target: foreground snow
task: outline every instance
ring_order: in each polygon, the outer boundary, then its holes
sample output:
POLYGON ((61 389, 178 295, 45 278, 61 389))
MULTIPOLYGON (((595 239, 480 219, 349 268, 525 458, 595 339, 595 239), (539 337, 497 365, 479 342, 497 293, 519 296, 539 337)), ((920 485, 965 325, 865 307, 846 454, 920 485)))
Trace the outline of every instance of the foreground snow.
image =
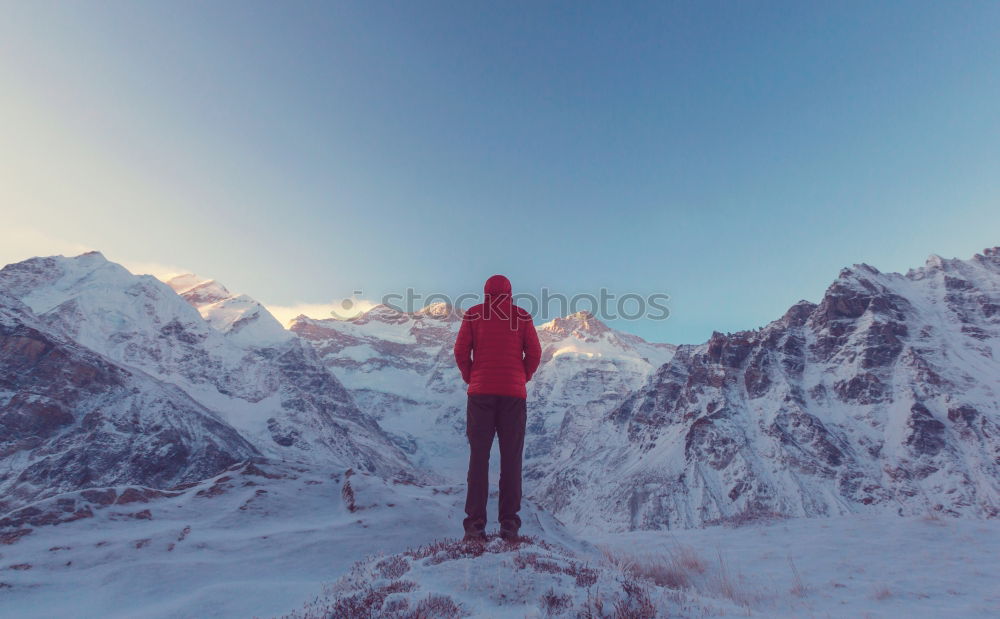
POLYGON ((680 530, 671 532, 646 531, 610 535, 593 540, 613 556, 629 557, 642 564, 681 556, 680 571, 687 574, 690 588, 744 604, 754 615, 774 617, 994 617, 1000 615, 1000 583, 995 576, 1000 554, 1000 524, 997 520, 901 518, 888 515, 872 516, 855 515, 825 519, 792 519, 764 525, 680 530), (701 560, 705 573, 684 566, 699 563, 692 556, 701 560))
POLYGON ((478 551, 458 542, 464 497, 460 486, 417 486, 344 471, 325 471, 285 464, 239 465, 207 481, 167 495, 138 488, 60 495, 8 516, 0 526, 5 544, 0 546, 0 617, 175 617, 326 616, 375 596, 380 614, 424 608, 451 609, 474 616, 507 617, 590 614, 611 616, 619 606, 640 614, 655 608, 659 616, 988 616, 1000 613, 1000 591, 995 580, 996 557, 1000 555, 1000 522, 951 519, 936 520, 857 516, 832 519, 801 519, 737 528, 633 532, 580 540, 532 504, 525 505, 525 542, 513 546, 495 539, 478 551))
POLYGON ((563 549, 532 537, 509 543, 492 535, 486 543, 467 543, 455 540, 437 542, 389 556, 376 556, 356 564, 349 573, 331 585, 301 611, 290 615, 290 619, 338 617, 445 617, 482 616, 515 618, 559 615, 582 616, 601 616, 609 612, 647 617, 675 612, 679 607, 673 595, 653 594, 652 589, 623 571, 598 564, 590 565, 563 549))
MULTIPOLYGON (((464 494, 455 486, 417 486, 344 471, 314 470, 296 465, 264 463, 240 466, 167 497, 150 489, 120 487, 99 492, 66 493, 5 516, 0 522, 0 617, 241 617, 277 615, 295 610, 348 570, 355 561, 374 553, 394 553, 460 534, 464 494)), ((583 550, 554 520, 528 506, 523 512, 525 532, 577 550, 583 550)), ((489 507, 495 512, 495 497, 489 507)))

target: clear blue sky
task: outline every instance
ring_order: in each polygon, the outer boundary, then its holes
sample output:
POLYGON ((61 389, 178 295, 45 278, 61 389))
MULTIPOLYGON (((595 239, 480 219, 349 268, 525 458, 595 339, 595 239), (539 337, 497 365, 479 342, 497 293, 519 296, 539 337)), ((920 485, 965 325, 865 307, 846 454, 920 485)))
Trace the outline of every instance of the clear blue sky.
POLYGON ((269 304, 323 303, 361 288, 370 299, 411 286, 425 292, 478 291, 486 275, 505 272, 518 290, 667 292, 673 314, 668 321, 615 324, 651 339, 684 343, 704 341, 712 331, 760 327, 801 298, 817 300, 842 266, 865 261, 887 271, 919 266, 929 253, 966 257, 1000 240, 1000 2, 658 2, 648 3, 302 2, 4 2, 0 31, 0 203, 4 222, 2 263, 65 246, 100 248, 110 259, 175 266, 213 277, 269 304))

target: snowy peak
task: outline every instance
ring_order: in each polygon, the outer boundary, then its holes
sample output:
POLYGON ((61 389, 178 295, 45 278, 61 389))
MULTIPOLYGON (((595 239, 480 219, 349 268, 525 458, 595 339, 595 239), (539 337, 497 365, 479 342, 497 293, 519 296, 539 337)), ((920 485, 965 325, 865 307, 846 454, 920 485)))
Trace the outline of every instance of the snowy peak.
POLYGON ((982 253, 974 256, 973 260, 979 262, 987 260, 993 264, 1000 266, 1000 246, 984 249, 982 253))
POLYGON ((435 302, 428 305, 415 312, 415 315, 424 316, 441 320, 448 322, 455 322, 461 320, 463 313, 458 309, 444 302, 435 302))
POLYGON ((169 324, 184 325, 188 330, 201 331, 197 323, 202 320, 241 347, 271 346, 294 338, 263 306, 245 295, 233 296, 221 283, 189 274, 178 276, 165 283, 149 275, 135 275, 120 265, 109 261, 99 252, 90 252, 71 258, 59 256, 34 258, 9 265, 0 270, 0 286, 30 307, 37 315, 45 315, 50 324, 59 325, 69 334, 88 346, 100 350, 115 341, 117 332, 151 333, 169 324))
POLYGON ((968 260, 964 260, 956 258, 946 259, 936 255, 929 256, 923 267, 912 269, 905 274, 906 279, 917 281, 926 279, 955 277, 963 279, 976 280, 984 276, 987 280, 1000 273, 1000 247, 985 249, 968 260))
POLYGON ((788 309, 778 322, 786 327, 790 326, 794 327, 801 326, 808 318, 816 308, 816 304, 805 300, 801 300, 788 309))
POLYGON ((166 285, 150 275, 135 275, 120 265, 108 261, 99 253, 92 252, 71 258, 56 256, 35 258, 8 265, 0 271, 0 287, 26 305, 51 328, 57 329, 88 347, 104 353, 122 343, 124 334, 154 333, 164 325, 172 323, 192 328, 203 322, 197 312, 181 299, 166 285))
POLYGON ((561 318, 557 318, 538 327, 539 332, 557 339, 573 336, 580 339, 593 341, 611 330, 607 325, 598 319, 590 311, 580 311, 561 318))
POLYGON ((925 267, 929 269, 940 269, 944 267, 945 261, 941 256, 935 254, 931 254, 925 262, 925 267))
POLYGON ((989 248, 984 249, 982 253, 973 257, 972 262, 982 268, 991 272, 1000 274, 1000 247, 989 248))
POLYGON ((295 335, 283 328, 277 320, 263 305, 246 295, 229 296, 201 306, 199 311, 212 327, 224 333, 233 340, 244 346, 272 346, 292 339, 295 335))
POLYGON ((31 308, 36 313, 41 314, 61 305, 81 293, 99 295, 104 291, 126 286, 142 287, 156 281, 152 276, 136 276, 120 265, 109 261, 100 252, 92 251, 73 257, 58 256, 36 257, 17 263, 8 264, 0 270, 0 286, 31 308))
POLYGON ((192 273, 188 273, 175 276, 164 282, 179 294, 182 294, 186 291, 208 281, 192 273))
POLYGON ((358 315, 347 320, 347 322, 359 325, 375 322, 394 325, 404 324, 409 322, 413 319, 413 315, 384 304, 379 304, 358 315))
POLYGON ((673 345, 661 343, 651 343, 638 336, 626 333, 613 329, 587 311, 580 311, 545 323, 537 328, 543 348, 543 362, 564 355, 580 356, 587 358, 640 358, 655 366, 660 365, 668 360, 675 349, 673 345))
POLYGON ((234 295, 221 283, 213 279, 205 279, 190 273, 171 278, 165 283, 190 305, 198 310, 200 314, 211 326, 242 346, 271 346, 290 340, 294 335, 283 327, 271 313, 260 303, 245 294, 234 295))
POLYGON ((309 319, 303 315, 294 319, 293 323, 300 322, 304 323, 310 320, 315 324, 335 325, 337 323, 345 323, 362 326, 374 323, 399 326, 410 328, 416 325, 424 324, 428 321, 451 323, 460 322, 463 312, 444 302, 436 302, 428 305, 414 312, 406 312, 385 304, 378 304, 355 316, 347 319, 309 319))
POLYGON ((170 279, 165 283, 192 305, 197 308, 231 297, 231 293, 220 283, 211 279, 203 279, 194 274, 183 274, 170 279))
POLYGON ((315 342, 324 341, 327 348, 340 342, 344 347, 366 342, 386 341, 395 345, 440 346, 453 338, 458 329, 462 315, 460 311, 444 303, 433 303, 411 314, 381 303, 354 317, 344 320, 333 318, 319 319, 301 315, 292 320, 289 326, 290 331, 315 342))

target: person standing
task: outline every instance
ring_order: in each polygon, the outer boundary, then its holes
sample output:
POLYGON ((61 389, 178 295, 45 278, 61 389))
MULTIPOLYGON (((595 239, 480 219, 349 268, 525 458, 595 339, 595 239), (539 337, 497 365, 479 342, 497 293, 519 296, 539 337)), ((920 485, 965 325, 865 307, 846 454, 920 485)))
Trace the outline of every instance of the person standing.
POLYGON ((465 541, 483 541, 486 536, 489 458, 494 436, 498 437, 500 452, 499 511, 500 536, 507 541, 517 541, 520 526, 521 472, 526 423, 526 385, 540 364, 541 348, 531 315, 513 303, 510 282, 504 275, 493 275, 484 284, 484 303, 472 307, 464 315, 454 348, 455 359, 467 388, 467 436, 470 448, 464 525, 465 541))

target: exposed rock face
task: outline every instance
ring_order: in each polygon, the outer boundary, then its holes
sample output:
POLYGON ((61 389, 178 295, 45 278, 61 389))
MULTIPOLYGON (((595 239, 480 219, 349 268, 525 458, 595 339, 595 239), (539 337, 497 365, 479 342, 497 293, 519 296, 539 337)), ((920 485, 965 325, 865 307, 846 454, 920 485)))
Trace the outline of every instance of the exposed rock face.
POLYGON ((203 479, 238 461, 253 457, 259 452, 231 428, 181 390, 138 371, 122 367, 101 356, 55 334, 48 333, 29 309, 0 293, 0 514, 24 503, 74 489, 121 484, 138 484, 166 488, 180 483, 203 479))
POLYGON ((800 302, 780 319, 759 330, 726 335, 716 333, 705 345, 685 346, 641 388, 576 440, 570 453, 549 464, 535 496, 565 520, 622 529, 683 527, 769 515, 812 516, 852 512, 871 506, 912 514, 930 511, 987 516, 1000 512, 1000 251, 992 248, 968 261, 931 258, 926 266, 903 275, 881 273, 865 264, 843 271, 818 305, 800 302))

